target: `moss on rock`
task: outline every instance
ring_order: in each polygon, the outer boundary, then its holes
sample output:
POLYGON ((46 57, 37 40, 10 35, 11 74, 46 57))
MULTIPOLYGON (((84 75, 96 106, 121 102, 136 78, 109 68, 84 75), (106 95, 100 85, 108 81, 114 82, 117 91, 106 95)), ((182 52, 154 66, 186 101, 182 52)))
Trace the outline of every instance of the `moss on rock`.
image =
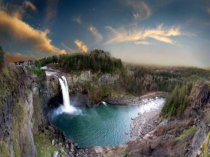
POLYGON ((210 131, 207 135, 207 136, 203 143, 201 147, 202 151, 203 157, 210 157, 209 148, 210 135, 210 131))
POLYGON ((9 152, 4 141, 0 141, 0 151, 1 157, 8 157, 9 153, 9 152))
POLYGON ((189 128, 184 130, 181 135, 176 138, 176 140, 183 140, 189 137, 190 136, 194 135, 194 133, 195 133, 197 129, 195 127, 191 127, 189 128))
POLYGON ((16 139, 13 139, 13 148, 15 157, 20 157, 20 149, 18 143, 16 139))
POLYGON ((49 136, 45 135, 47 134, 42 133, 38 133, 34 135, 34 140, 37 152, 37 157, 51 157, 54 151, 60 151, 60 147, 58 146, 54 146, 51 144, 51 140, 50 140, 49 136))

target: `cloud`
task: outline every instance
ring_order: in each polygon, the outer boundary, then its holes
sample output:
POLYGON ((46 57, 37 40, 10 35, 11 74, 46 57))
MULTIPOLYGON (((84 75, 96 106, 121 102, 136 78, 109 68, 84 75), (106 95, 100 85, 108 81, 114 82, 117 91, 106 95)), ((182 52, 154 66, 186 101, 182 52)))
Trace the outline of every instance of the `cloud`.
POLYGON ((12 46, 12 42, 16 44, 16 45, 21 44, 29 45, 33 48, 32 49, 42 52, 45 52, 53 54, 64 54, 66 53, 65 50, 62 50, 58 48, 53 45, 51 39, 47 36, 49 32, 49 30, 42 31, 34 28, 17 17, 9 14, 6 12, 2 10, 0 12, 0 42, 5 42, 10 43, 11 47, 12 46))
POLYGON ((80 24, 81 26, 82 22, 81 17, 79 16, 75 17, 74 16, 73 21, 74 21, 78 24, 80 24))
POLYGON ((33 60, 36 58, 31 56, 21 54, 21 53, 12 54, 8 53, 6 53, 5 56, 5 60, 8 62, 10 62, 22 61, 27 60, 33 60))
POLYGON ((149 6, 143 1, 133 0, 128 0, 128 4, 132 9, 132 11, 134 19, 139 20, 139 19, 143 19, 149 17, 151 14, 151 10, 149 6))
POLYGON ((139 41, 133 42, 137 45, 147 45, 151 44, 147 41, 143 40, 141 41, 139 41))
POLYGON ((45 25, 48 25, 56 15, 57 13, 57 8, 59 1, 60 0, 47 0, 46 3, 46 11, 45 20, 44 21, 45 25))
POLYGON ((29 10, 35 11, 37 10, 36 6, 31 2, 26 0, 27 1, 24 1, 21 5, 17 5, 12 3, 7 3, 6 5, 2 5, 0 2, 0 10, 3 10, 9 13, 10 13, 10 15, 14 16, 20 19, 22 19, 23 16, 26 12, 26 10, 31 9, 29 10))
POLYGON ((77 47, 81 52, 86 53, 88 52, 88 48, 86 44, 80 40, 75 40, 75 43, 77 47))
POLYGON ((96 26, 95 28, 92 24, 88 29, 89 31, 92 35, 97 41, 101 41, 103 38, 103 37, 98 31, 96 28, 96 26))
POLYGON ((176 26, 170 27, 163 27, 163 25, 160 25, 155 28, 150 29, 136 28, 125 28, 123 27, 116 29, 109 26, 107 28, 111 34, 111 38, 105 43, 107 44, 118 43, 129 42, 133 42, 137 43, 143 41, 144 41, 144 43, 149 42, 148 39, 153 39, 162 42, 170 44, 174 44, 172 37, 177 36, 183 35, 179 27, 174 27, 176 26))
POLYGON ((23 2, 23 7, 26 9, 31 9, 32 11, 36 11, 37 9, 35 5, 31 2, 26 0, 26 1, 23 2))
POLYGON ((62 41, 61 45, 66 51, 68 53, 73 53, 77 51, 79 51, 68 46, 64 43, 62 41))
POLYGON ((207 7, 207 13, 210 14, 210 7, 207 7))

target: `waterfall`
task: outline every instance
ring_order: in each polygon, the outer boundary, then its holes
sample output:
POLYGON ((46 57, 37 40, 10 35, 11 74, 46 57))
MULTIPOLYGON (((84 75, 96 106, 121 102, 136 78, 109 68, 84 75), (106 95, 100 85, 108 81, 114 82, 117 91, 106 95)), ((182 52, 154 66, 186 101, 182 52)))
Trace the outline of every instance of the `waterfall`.
POLYGON ((63 76, 59 78, 59 80, 62 92, 63 100, 63 108, 62 106, 63 112, 65 112, 72 113, 76 111, 76 108, 70 104, 70 98, 69 94, 68 85, 66 78, 63 76))

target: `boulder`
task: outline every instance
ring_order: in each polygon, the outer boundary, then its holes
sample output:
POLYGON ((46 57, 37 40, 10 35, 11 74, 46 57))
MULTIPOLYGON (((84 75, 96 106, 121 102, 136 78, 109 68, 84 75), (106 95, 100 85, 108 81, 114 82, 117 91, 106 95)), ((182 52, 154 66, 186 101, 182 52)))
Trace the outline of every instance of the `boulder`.
POLYGON ((59 157, 59 152, 58 151, 54 151, 53 153, 53 157, 59 157))

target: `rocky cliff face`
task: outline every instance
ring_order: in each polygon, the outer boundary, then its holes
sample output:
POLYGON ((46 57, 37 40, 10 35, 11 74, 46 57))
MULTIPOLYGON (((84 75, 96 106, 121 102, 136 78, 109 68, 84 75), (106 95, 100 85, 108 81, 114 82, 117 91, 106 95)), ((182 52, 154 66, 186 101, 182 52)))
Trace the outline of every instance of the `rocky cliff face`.
MULTIPOLYGON (((114 96, 119 95, 123 93, 124 95, 125 91, 121 90, 120 89, 120 78, 119 74, 112 75, 107 73, 103 74, 99 73, 93 73, 90 71, 82 71, 78 73, 59 73, 60 76, 64 75, 67 79, 68 84, 69 86, 69 90, 71 97, 71 103, 76 106, 86 105, 91 107, 92 106, 97 105, 104 98, 110 96, 114 96)), ((46 83, 47 85, 48 91, 52 91, 54 92, 54 96, 59 95, 61 96, 61 92, 59 82, 57 78, 53 76, 48 76, 47 79, 46 83)), ((56 96, 54 100, 53 98, 53 101, 57 101, 57 100, 56 96)), ((52 108, 51 104, 49 104, 52 108)))
POLYGON ((4 157, 13 156, 17 157, 24 156, 29 156, 34 157, 36 154, 33 138, 32 128, 33 128, 32 118, 33 110, 33 95, 30 89, 32 80, 28 76, 26 69, 18 69, 9 67, 11 68, 4 68, 0 75, 1 85, 0 108, 0 156, 4 157))
POLYGON ((43 77, 41 79, 31 74, 30 69, 19 67, 20 68, 12 67, 5 67, 0 74, 0 138, 0 157, 36 157, 37 152, 34 140, 34 134, 37 134, 43 131, 50 126, 46 118, 46 111, 48 106, 48 102, 51 97, 55 96, 58 92, 57 85, 56 88, 47 80, 43 77))

